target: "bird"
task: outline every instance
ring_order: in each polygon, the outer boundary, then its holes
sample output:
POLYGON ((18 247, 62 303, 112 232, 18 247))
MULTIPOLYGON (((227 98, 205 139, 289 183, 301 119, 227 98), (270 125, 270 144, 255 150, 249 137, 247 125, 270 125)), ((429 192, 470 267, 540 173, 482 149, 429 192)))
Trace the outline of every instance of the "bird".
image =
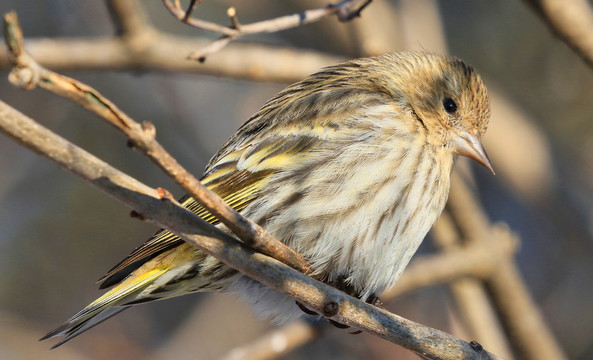
MULTIPOLYGON (((327 67, 282 90, 246 121, 210 160, 201 179, 203 184, 221 197, 238 212, 254 221, 309 261, 314 278, 344 290, 364 301, 371 301, 395 283, 446 205, 454 160, 459 156, 467 157, 494 171, 481 141, 489 123, 490 107, 486 87, 475 69, 458 58, 427 52, 404 51, 351 60, 327 67)), ((100 288, 108 291, 40 340, 62 336, 55 348, 133 305, 198 292, 220 291, 234 293, 253 307, 255 314, 274 323, 281 324, 305 315, 294 300, 254 280, 188 244, 167 230, 160 230, 99 279, 100 288)), ((180 200, 182 205, 213 225, 229 231, 193 198, 186 196, 180 200)))

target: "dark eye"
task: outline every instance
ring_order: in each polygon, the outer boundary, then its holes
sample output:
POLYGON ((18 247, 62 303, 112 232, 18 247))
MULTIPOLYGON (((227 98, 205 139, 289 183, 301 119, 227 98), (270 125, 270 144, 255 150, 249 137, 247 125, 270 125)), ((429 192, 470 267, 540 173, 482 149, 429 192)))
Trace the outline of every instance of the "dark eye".
POLYGON ((450 114, 454 114, 457 110, 457 106, 455 102, 450 98, 446 98, 443 102, 443 106, 446 112, 450 114))

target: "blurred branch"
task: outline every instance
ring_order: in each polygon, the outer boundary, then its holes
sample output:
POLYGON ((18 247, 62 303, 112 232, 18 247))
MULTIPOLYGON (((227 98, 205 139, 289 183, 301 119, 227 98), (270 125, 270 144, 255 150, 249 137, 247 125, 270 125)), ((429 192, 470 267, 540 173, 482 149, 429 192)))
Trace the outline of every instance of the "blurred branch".
MULTIPOLYGON (((516 310, 520 306, 523 312, 512 311, 516 317, 503 316, 502 320, 508 331, 508 337, 528 359, 562 359, 566 358, 541 316, 536 305, 529 294, 512 258, 508 257, 499 263, 496 271, 489 277, 484 280, 491 293, 487 294, 480 283, 468 280, 452 282, 451 289, 459 305, 475 335, 498 353, 505 354, 509 352, 503 335, 495 322, 491 321, 495 316, 490 299, 494 298, 494 304, 498 313, 511 313, 510 307, 516 310), (492 286, 493 281, 497 286, 498 294, 494 294, 492 286), (508 284, 500 280, 503 273, 508 284), (508 304, 502 303, 504 298, 508 304), (518 290, 517 295, 512 290, 518 290)), ((449 240, 443 239, 445 234, 435 232, 435 240, 448 250, 461 240, 463 247, 481 243, 485 244, 500 241, 501 235, 497 228, 492 226, 484 210, 465 182, 460 177, 458 172, 454 172, 448 204, 450 219, 442 217, 436 227, 446 225, 452 230, 449 240)), ((441 21, 438 15, 438 3, 434 0, 401 0, 405 3, 433 8, 428 13, 437 15, 432 17, 422 17, 425 21, 413 23, 417 27, 413 34, 426 34, 426 37, 415 37, 409 46, 416 46, 418 42, 425 44, 433 41, 431 47, 447 50, 441 21)), ((524 124, 529 121, 515 112, 513 117, 498 117, 495 122, 507 124, 507 128, 512 128, 511 132, 516 135, 519 127, 522 131, 520 144, 525 145, 525 140, 538 137, 530 127, 524 124)), ((530 157, 532 151, 547 152, 546 147, 531 147, 529 152, 514 150, 511 155, 516 159, 521 157, 521 153, 530 153, 529 157, 523 157, 522 167, 535 161, 530 157)), ((489 142, 487 148, 494 159, 507 151, 501 142, 489 142)), ((501 161, 502 173, 512 180, 526 172, 514 172, 507 168, 512 162, 501 161)), ((508 100, 502 95, 490 89, 491 97, 497 101, 497 105, 508 104, 508 100)), ((542 178, 522 182, 545 186, 542 178)), ((556 1, 561 6, 565 5, 566 1, 556 1)), ((509 137, 507 130, 503 136, 509 137)))
POLYGON ((218 33, 222 35, 220 39, 205 47, 200 50, 190 53, 187 58, 204 62, 207 56, 219 51, 231 42, 243 36, 251 34, 275 32, 315 22, 330 16, 336 15, 339 21, 348 21, 359 16, 361 12, 372 0, 345 0, 335 4, 330 4, 322 8, 307 10, 297 14, 287 15, 250 24, 239 24, 235 7, 229 8, 227 12, 231 25, 226 26, 203 20, 190 17, 198 3, 193 0, 187 10, 182 9, 179 1, 162 0, 166 8, 180 21, 196 28, 218 33))
POLYGON ((0 131, 27 148, 55 162, 61 167, 80 177, 94 186, 129 206, 145 218, 174 233, 189 243, 258 281, 297 300, 322 315, 344 324, 363 330, 404 347, 431 359, 498 359, 483 349, 443 332, 423 326, 363 302, 328 285, 319 282, 269 257, 254 251, 220 230, 208 224, 176 202, 161 189, 154 189, 119 171, 50 131, 4 103, 0 101, 0 131))
MULTIPOLYGON (((508 256, 504 258, 500 257, 496 260, 493 271, 487 276, 480 278, 472 277, 458 278, 448 284, 459 311, 470 332, 475 339, 489 348, 494 349, 496 353, 509 360, 513 358, 508 340, 504 333, 500 321, 485 289, 483 281, 496 272, 500 262, 507 261, 512 258, 508 256)), ((495 248, 503 246, 510 241, 518 248, 519 241, 515 234, 511 233, 506 225, 495 225, 491 231, 491 240, 486 242, 463 244, 455 222, 456 218, 452 217, 450 211, 444 211, 432 232, 434 241, 445 255, 465 249, 487 244, 495 248)))
POLYGON ((527 4, 531 6, 550 28, 552 32, 560 38, 579 56, 583 59, 588 66, 593 67, 593 9, 589 1, 585 0, 524 0, 527 4))
MULTIPOLYGON (((565 355, 542 317, 522 280, 514 260, 506 259, 499 263, 496 271, 484 281, 510 334, 512 340, 528 359, 568 359, 565 355)), ((491 226, 473 193, 461 178, 454 173, 448 206, 462 239, 466 239, 468 244, 486 243, 496 241, 493 237, 491 226)))
MULTIPOLYGON (((505 226, 497 227, 496 241, 490 241, 488 246, 483 244, 459 248, 435 255, 425 255, 414 260, 408 267, 396 285, 380 297, 386 304, 401 295, 418 289, 436 285, 450 283, 458 279, 475 277, 485 279, 491 276, 498 268, 498 264, 504 259, 512 258, 517 246, 517 240, 505 226)), ((281 337, 289 349, 293 349, 315 339, 319 334, 313 325, 300 321, 298 328, 309 326, 309 331, 296 332, 291 325, 265 335, 253 343, 232 350, 223 358, 229 360, 260 360, 274 358, 269 355, 274 353, 274 344, 271 339, 281 337), (270 347, 265 352, 262 348, 266 345, 270 347)), ((447 226, 451 224, 450 219, 439 220, 440 226, 447 226)), ((289 350, 283 349, 282 354, 289 350)))
MULTIPOLYGON (((201 74, 259 81, 292 82, 305 77, 322 67, 342 61, 344 58, 307 50, 297 50, 273 46, 236 44, 221 54, 217 54, 216 61, 211 61, 201 64, 185 60, 184 56, 199 44, 206 46, 207 41, 199 38, 176 36, 155 32, 149 38, 148 47, 141 53, 137 53, 129 46, 131 42, 116 38, 44 39, 27 39, 27 50, 41 65, 56 70, 89 70, 168 71, 201 74)), ((0 68, 10 68, 6 50, 0 46, 0 68)))
MULTIPOLYGON (((447 283, 460 278, 471 277, 482 279, 488 278, 497 270, 499 262, 505 259, 513 258, 519 242, 507 227, 499 226, 497 239, 487 244, 482 244, 453 249, 449 251, 432 255, 427 255, 419 257, 412 262, 398 281, 396 286, 384 293, 382 300, 389 300, 408 292, 427 287, 447 283)), ((447 219, 437 221, 438 226, 442 226, 447 219)), ((446 217, 446 213, 441 216, 446 217)))
POLYGON ((120 36, 127 37, 134 37, 146 32, 155 31, 150 23, 147 15, 136 0, 108 0, 106 3, 110 12, 113 21, 116 27, 116 33, 120 36))
MULTIPOLYGON (((185 59, 185 55, 198 47, 208 46, 209 40, 192 37, 175 36, 158 31, 150 24, 142 6, 136 0, 111 0, 109 3, 112 16, 117 28, 119 36, 106 38, 52 39, 28 39, 26 47, 28 51, 42 66, 56 70, 144 70, 175 71, 261 81, 292 82, 301 79, 323 67, 343 60, 343 58, 308 50, 297 50, 274 46, 237 44, 225 50, 224 55, 217 55, 216 60, 200 64, 185 59)), ((0 46, 0 67, 10 68, 7 50, 0 46)))
POLYGON ((4 15, 6 40, 14 67, 9 76, 10 81, 15 85, 27 89, 32 89, 38 85, 47 90, 69 99, 107 121, 129 138, 131 145, 145 154, 196 200, 230 229, 247 245, 284 263, 304 273, 309 273, 308 263, 302 256, 273 237, 258 225, 241 215, 224 202, 223 199, 200 183, 196 178, 178 163, 156 140, 156 130, 152 124, 147 122, 140 124, 129 117, 114 104, 94 89, 85 84, 41 67, 23 48, 23 38, 16 13, 12 12, 4 15))
POLYGON ((282 355, 286 354, 308 342, 318 337, 320 333, 316 327, 304 321, 296 321, 277 330, 271 331, 258 339, 246 345, 233 348, 219 360, 270 360, 275 359, 282 355))
MULTIPOLYGON (((416 258, 407 268, 395 286, 381 296, 382 301, 388 303, 400 295, 426 287, 450 283, 460 279, 473 278, 486 279, 493 275, 498 269, 498 264, 502 261, 513 257, 518 243, 513 234, 505 226, 496 226, 496 240, 492 241, 487 244, 478 244, 454 249, 434 255, 427 255, 416 258)), ((317 338, 321 333, 317 330, 316 326, 304 321, 299 321, 264 335, 255 341, 231 350, 222 358, 226 360, 262 360, 273 359, 317 338), (279 342, 285 346, 278 346, 279 342)), ((438 224, 447 226, 451 224, 451 219, 439 220, 438 224)))
POLYGON ((400 17, 401 6, 394 6, 392 1, 377 1, 365 11, 365 16, 354 22, 350 23, 350 29, 349 36, 354 40, 352 45, 357 47, 357 54, 360 56, 376 56, 391 51, 396 51, 403 48, 402 45, 403 41, 402 24, 400 17))

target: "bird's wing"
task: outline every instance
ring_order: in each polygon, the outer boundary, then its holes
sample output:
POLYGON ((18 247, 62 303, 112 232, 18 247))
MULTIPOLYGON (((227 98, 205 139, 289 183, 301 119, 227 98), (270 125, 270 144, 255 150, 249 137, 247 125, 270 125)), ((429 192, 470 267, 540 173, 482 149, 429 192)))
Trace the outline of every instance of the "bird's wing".
MULTIPOLYGON (((353 117, 356 109, 363 108, 368 101, 363 97, 355 96, 355 101, 346 101, 352 97, 353 89, 339 93, 343 98, 340 108, 332 108, 324 113, 319 113, 320 104, 326 101, 335 100, 335 96, 322 96, 323 93, 340 84, 327 80, 332 68, 327 68, 328 76, 321 73, 314 79, 306 80, 288 87, 272 99, 247 121, 210 161, 205 175, 201 180, 203 184, 223 198, 232 207, 240 211, 256 199, 259 191, 269 180, 271 175, 301 162, 303 158, 319 150, 319 145, 331 135, 332 124, 353 117), (303 88, 310 88, 312 91, 299 91, 303 88), (285 126, 277 126, 280 121, 285 126)), ((161 230, 112 269, 99 280, 101 289, 115 285, 144 263, 161 253, 180 245, 184 242, 169 231, 161 230)), ((212 224, 218 223, 217 219, 192 198, 185 197, 181 204, 212 224)), ((364 95, 365 91, 357 90, 364 95)))
MULTIPOLYGON (((291 162, 296 161, 297 157, 292 156, 320 140, 310 136, 299 136, 295 135, 287 136, 277 135, 262 140, 241 149, 230 152, 209 167, 209 172, 200 180, 204 185, 224 199, 226 203, 239 212, 257 198, 258 193, 269 180, 271 175, 291 162)), ((174 234, 166 230, 160 230, 147 241, 110 270, 99 280, 101 289, 110 287, 120 282, 136 269, 149 260, 166 251, 176 247, 184 242, 174 234)), ((191 197, 186 196, 180 200, 181 204, 209 223, 216 225, 219 221, 191 197)))

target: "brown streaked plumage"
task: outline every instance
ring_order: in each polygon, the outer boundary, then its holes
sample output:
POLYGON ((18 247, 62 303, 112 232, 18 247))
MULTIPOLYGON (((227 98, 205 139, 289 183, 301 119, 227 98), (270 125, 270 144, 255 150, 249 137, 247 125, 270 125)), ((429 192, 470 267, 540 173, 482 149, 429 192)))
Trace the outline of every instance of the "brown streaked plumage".
MULTIPOLYGON (((404 52, 354 60, 326 68, 280 92, 247 121, 210 161, 202 181, 235 208, 264 227, 273 235, 306 257, 311 263, 317 278, 340 287, 367 301, 394 284, 445 205, 449 190, 450 173, 456 154, 469 157, 492 169, 480 140, 486 130, 489 116, 489 104, 485 88, 478 74, 461 60, 429 53, 404 52)), ((45 337, 66 336, 57 346, 134 304, 201 291, 221 290, 234 292, 254 306, 257 313, 277 321, 285 321, 301 314, 294 301, 244 276, 165 231, 160 231, 101 278, 101 288, 114 287, 45 337)), ((182 204, 218 227, 218 221, 191 198, 185 198, 182 204)))

